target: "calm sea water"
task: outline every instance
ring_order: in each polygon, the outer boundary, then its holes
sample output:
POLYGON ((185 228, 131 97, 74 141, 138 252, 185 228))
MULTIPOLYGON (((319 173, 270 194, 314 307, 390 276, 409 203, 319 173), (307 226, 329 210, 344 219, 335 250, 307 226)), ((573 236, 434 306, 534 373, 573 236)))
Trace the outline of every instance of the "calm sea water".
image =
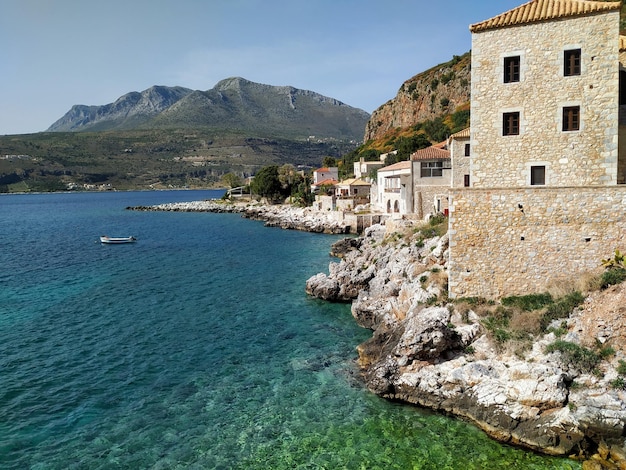
POLYGON ((569 460, 547 458, 495 443, 469 424, 408 406, 391 403, 366 392, 357 379, 355 346, 371 334, 355 325, 347 305, 335 305, 308 298, 303 291, 306 278, 327 269, 329 245, 338 237, 275 229, 229 214, 160 213, 126 211, 124 207, 217 197, 216 191, 93 193, 0 196, 0 469, 188 469, 482 469, 495 468, 528 469, 580 468, 569 460), (104 246, 96 241, 101 234, 138 237, 134 245, 104 246))

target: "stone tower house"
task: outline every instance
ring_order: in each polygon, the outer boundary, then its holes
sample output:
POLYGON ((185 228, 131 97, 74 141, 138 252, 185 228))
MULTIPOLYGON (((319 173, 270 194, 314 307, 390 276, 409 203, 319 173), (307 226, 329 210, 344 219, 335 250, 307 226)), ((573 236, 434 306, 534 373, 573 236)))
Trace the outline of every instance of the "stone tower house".
POLYGON ((620 153, 620 144, 626 149, 626 138, 620 139, 620 97, 620 78, 625 75, 619 56, 625 59, 623 38, 619 34, 620 2, 602 2, 583 0, 533 0, 510 11, 472 26, 472 73, 469 175, 469 188, 462 188, 456 179, 451 193, 449 290, 452 297, 479 296, 490 298, 544 291, 553 282, 570 282, 582 273, 598 269, 601 259, 610 257, 615 248, 626 249, 626 185, 626 151, 620 153))

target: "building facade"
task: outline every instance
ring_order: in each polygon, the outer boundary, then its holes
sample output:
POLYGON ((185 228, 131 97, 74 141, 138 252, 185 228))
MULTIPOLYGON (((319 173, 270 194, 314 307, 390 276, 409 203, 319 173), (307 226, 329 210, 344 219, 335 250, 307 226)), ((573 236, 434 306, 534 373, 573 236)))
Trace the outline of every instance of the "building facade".
POLYGON ((472 26, 472 54, 471 125, 469 141, 468 171, 455 167, 460 160, 453 155, 455 171, 451 193, 449 287, 451 297, 480 296, 490 298, 544 291, 551 283, 567 281, 584 272, 598 269, 601 259, 610 257, 614 249, 625 247, 626 177, 626 154, 620 151, 620 78, 624 76, 619 32, 620 2, 601 2, 581 0, 534 0, 510 11, 472 26))
POLYGON ((450 151, 436 146, 433 146, 416 151, 411 155, 412 173, 413 210, 417 218, 422 219, 429 215, 441 213, 448 213, 449 205, 449 195, 452 173, 450 151))

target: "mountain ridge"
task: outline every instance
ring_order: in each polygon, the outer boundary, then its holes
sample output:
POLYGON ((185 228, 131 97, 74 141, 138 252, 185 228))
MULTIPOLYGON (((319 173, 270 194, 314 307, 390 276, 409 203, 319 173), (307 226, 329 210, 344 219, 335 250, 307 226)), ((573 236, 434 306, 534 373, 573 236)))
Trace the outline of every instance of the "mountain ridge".
POLYGON ((224 128, 270 134, 305 137, 304 134, 327 138, 361 140, 369 117, 369 113, 318 93, 289 86, 275 86, 256 83, 240 77, 230 77, 220 81, 210 90, 203 91, 180 87, 153 86, 141 92, 129 92, 111 103, 99 106, 75 105, 63 116, 48 128, 46 132, 70 132, 122 130, 157 128, 224 128))

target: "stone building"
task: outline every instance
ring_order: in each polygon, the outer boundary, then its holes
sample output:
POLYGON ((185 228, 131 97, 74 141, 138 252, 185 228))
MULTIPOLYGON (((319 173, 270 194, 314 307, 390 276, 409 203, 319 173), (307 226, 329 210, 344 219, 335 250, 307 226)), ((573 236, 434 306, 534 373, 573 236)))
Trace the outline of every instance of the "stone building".
POLYGON ((470 158, 471 154, 470 135, 470 128, 467 128, 452 135, 448 140, 447 146, 450 152, 452 171, 452 187, 470 187, 470 158))
POLYGON ((413 211, 417 218, 422 219, 430 214, 447 213, 449 206, 449 195, 452 173, 450 150, 436 146, 433 146, 418 150, 411 155, 412 175, 413 211))
POLYGON ((601 259, 609 257, 616 248, 626 249, 626 150, 626 140, 620 118, 620 105, 626 102, 620 94, 626 62, 625 43, 619 34, 620 2, 602 2, 583 0, 533 0, 514 9, 470 27, 472 35, 471 126, 469 140, 468 171, 455 168, 460 159, 453 155, 455 171, 451 193, 449 287, 451 297, 480 296, 489 298, 543 291, 553 283, 570 281, 582 273, 598 270, 601 259))

